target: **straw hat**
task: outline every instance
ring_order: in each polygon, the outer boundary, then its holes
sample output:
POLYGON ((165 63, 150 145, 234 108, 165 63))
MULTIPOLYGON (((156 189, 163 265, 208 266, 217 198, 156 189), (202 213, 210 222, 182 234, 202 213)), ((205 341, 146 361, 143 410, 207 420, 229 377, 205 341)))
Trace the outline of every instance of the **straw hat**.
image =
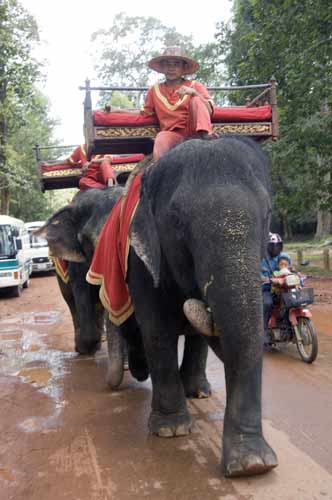
POLYGON ((174 60, 183 61, 185 64, 183 70, 183 75, 192 74, 196 72, 199 68, 199 64, 194 60, 186 56, 183 49, 174 45, 173 47, 167 47, 164 51, 161 56, 155 57, 148 62, 148 66, 152 69, 160 73, 164 73, 164 69, 163 69, 161 64, 163 60, 174 60))

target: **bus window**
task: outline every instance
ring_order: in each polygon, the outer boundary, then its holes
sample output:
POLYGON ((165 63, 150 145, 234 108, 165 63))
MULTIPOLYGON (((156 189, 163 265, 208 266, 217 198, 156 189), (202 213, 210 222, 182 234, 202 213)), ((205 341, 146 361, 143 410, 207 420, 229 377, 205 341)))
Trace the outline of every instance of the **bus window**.
POLYGON ((13 239, 10 226, 8 225, 1 225, 0 228, 0 258, 14 256, 16 253, 13 239))

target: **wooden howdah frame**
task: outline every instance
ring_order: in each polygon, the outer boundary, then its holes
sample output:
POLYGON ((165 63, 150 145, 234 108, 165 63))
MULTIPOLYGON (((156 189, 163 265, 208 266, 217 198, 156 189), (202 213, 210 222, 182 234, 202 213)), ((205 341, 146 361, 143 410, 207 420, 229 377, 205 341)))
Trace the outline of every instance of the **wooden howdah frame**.
MULTIPOLYGON (((127 92, 145 92, 149 89, 145 87, 96 87, 90 86, 90 81, 86 80, 85 86, 78 88, 85 91, 84 108, 84 133, 88 159, 95 154, 132 154, 139 153, 148 154, 152 153, 154 138, 160 129, 155 125, 141 126, 98 126, 94 125, 91 92, 95 91, 110 92, 114 91, 127 92)), ((279 134, 277 103, 277 82, 273 76, 268 83, 262 84, 239 86, 209 87, 209 92, 260 91, 254 99, 246 99, 245 107, 253 107, 264 104, 270 104, 272 112, 272 117, 270 121, 244 122, 224 122, 213 123, 213 131, 218 134, 229 134, 250 136, 257 140, 277 139, 279 134)))
MULTIPOLYGON (((94 125, 91 92, 95 91, 110 92, 114 91, 129 92, 145 92, 149 89, 145 87, 92 87, 87 79, 85 85, 79 89, 85 91, 84 108, 84 133, 88 161, 95 154, 101 155, 105 154, 126 155, 141 153, 146 155, 152 153, 154 139, 159 130, 158 125, 136 126, 98 126, 94 125)), ((262 84, 239 86, 209 87, 209 92, 229 92, 246 91, 251 94, 256 91, 260 93, 252 99, 246 98, 245 106, 250 108, 267 104, 271 106, 271 119, 267 121, 246 122, 242 121, 213 123, 213 131, 219 135, 226 134, 245 135, 261 142, 268 139, 277 140, 279 132, 277 102, 277 81, 272 77, 268 83, 262 84)), ((50 156, 54 156, 55 150, 71 153, 76 146, 50 147, 35 145, 35 153, 39 178, 42 191, 48 190, 70 188, 78 188, 81 175, 81 169, 70 165, 66 168, 62 167, 47 171, 43 168, 43 160, 47 160, 50 156)), ((121 183, 125 181, 130 172, 135 168, 136 163, 126 163, 113 166, 117 176, 117 180, 121 183)), ((244 106, 232 106, 232 108, 239 108, 244 106)))

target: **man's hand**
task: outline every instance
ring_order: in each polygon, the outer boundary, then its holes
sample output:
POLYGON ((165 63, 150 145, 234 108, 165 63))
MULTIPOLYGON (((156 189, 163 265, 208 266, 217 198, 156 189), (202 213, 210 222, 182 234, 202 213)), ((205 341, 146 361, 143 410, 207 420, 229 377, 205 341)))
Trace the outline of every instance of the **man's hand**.
POLYGON ((81 170, 83 174, 84 173, 88 170, 88 169, 90 165, 90 162, 86 162, 83 166, 81 170))
POLYGON ((271 279, 268 277, 264 277, 262 276, 261 278, 261 282, 264 283, 270 283, 271 279))
POLYGON ((185 95, 197 96, 197 92, 193 87, 189 87, 184 85, 180 87, 180 89, 176 92, 182 97, 185 95))

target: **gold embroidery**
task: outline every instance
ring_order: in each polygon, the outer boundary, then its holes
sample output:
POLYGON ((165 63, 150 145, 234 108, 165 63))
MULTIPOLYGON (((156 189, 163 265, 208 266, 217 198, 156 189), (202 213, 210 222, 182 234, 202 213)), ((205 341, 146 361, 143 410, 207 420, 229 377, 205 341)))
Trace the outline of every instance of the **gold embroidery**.
MULTIPOLYGON (((168 110, 174 111, 178 109, 181 104, 188 98, 190 97, 189 95, 185 95, 181 98, 179 98, 177 102, 173 105, 169 103, 168 99, 164 96, 162 94, 159 87, 159 84, 155 84, 154 87, 153 87, 158 98, 164 105, 168 110)), ((189 86, 192 87, 194 83, 194 81, 192 81, 189 86)))
POLYGON ((56 177, 73 176, 71 175, 79 176, 82 174, 81 173, 80 169, 72 169, 68 168, 68 169, 57 170, 49 171, 42 172, 42 176, 43 178, 48 177, 56 177))
POLYGON ((155 126, 151 126, 145 127, 147 126, 137 127, 133 126, 131 127, 111 127, 107 128, 95 127, 95 138, 98 139, 102 137, 112 138, 121 137, 154 137, 159 131, 159 127, 155 126))
POLYGON ((272 135, 271 124, 262 122, 264 123, 249 123, 245 124, 241 123, 216 123, 212 124, 213 132, 220 134, 233 134, 251 136, 249 135, 264 136, 268 136, 272 135))

